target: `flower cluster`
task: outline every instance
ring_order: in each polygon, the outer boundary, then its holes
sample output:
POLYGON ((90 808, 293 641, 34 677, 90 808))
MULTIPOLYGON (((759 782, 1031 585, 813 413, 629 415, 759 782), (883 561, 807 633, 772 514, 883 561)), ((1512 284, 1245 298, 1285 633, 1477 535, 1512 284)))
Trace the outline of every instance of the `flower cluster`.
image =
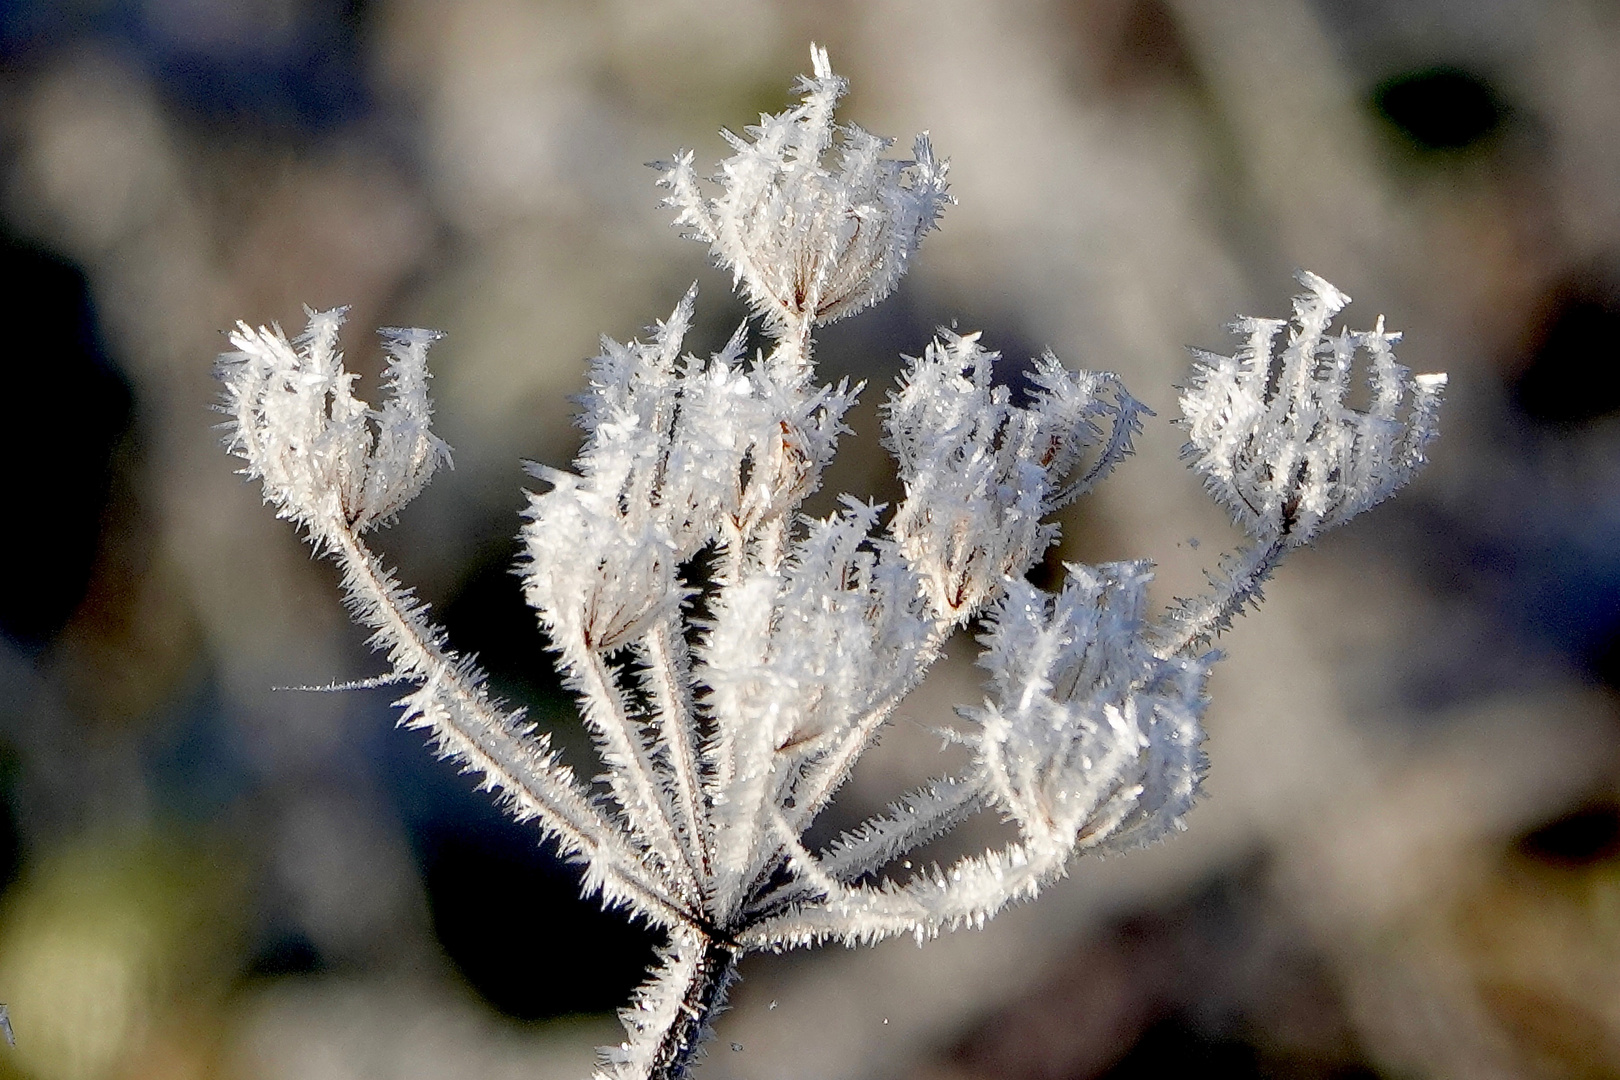
POLYGON ((345 309, 309 313, 308 329, 294 344, 278 328, 255 330, 241 323, 229 339, 238 351, 221 356, 220 370, 234 418, 230 448, 248 462, 247 474, 263 479, 267 499, 282 513, 319 534, 335 520, 360 532, 390 519, 423 489, 440 463, 449 461, 448 447, 429 431, 431 407, 427 394, 427 348, 439 335, 429 330, 391 328, 380 331, 389 359, 385 382, 393 394, 381 410, 374 410, 351 393, 355 375, 344 370, 337 344, 345 309))
POLYGON ((978 334, 960 336, 943 331, 918 360, 911 360, 887 409, 888 447, 896 458, 907 496, 897 508, 892 529, 901 548, 914 567, 925 568, 924 587, 936 616, 961 624, 996 593, 1004 580, 1021 575, 1057 537, 1049 514, 1085 492, 1129 452, 1131 438, 1147 409, 1129 396, 1112 373, 1068 372, 1050 352, 1036 360, 1028 377, 1030 405, 1013 407, 1010 388, 992 381, 997 354, 980 348, 978 334), (1105 445, 1079 477, 1069 480, 1086 450, 1102 440, 1101 423, 1111 428, 1105 445))
POLYGON ((447 453, 428 429, 424 331, 385 331, 391 396, 380 410, 355 399, 335 345, 340 312, 314 314, 302 339, 241 326, 221 367, 233 449, 264 482, 265 497, 340 563, 354 611, 412 691, 400 703, 409 722, 586 866, 585 887, 665 932, 659 965, 624 1014, 627 1042, 604 1053, 604 1076, 679 1077, 687 1071, 744 953, 838 940, 853 944, 978 924, 1063 875, 1078 852, 1145 844, 1178 826, 1197 794, 1208 640, 1249 602, 1286 552, 1384 498, 1412 476, 1432 435, 1442 376, 1411 377, 1393 360, 1393 333, 1326 334, 1345 297, 1310 274, 1279 368, 1271 357, 1280 322, 1245 320, 1250 344, 1230 358, 1202 354, 1182 406, 1195 465, 1251 540, 1226 559, 1211 594, 1157 615, 1148 609, 1149 564, 1070 565, 1056 594, 1025 580, 1058 535, 1051 513, 1089 490, 1127 454, 1147 412, 1111 374, 1068 371, 1051 353, 1034 360, 1016 394, 976 335, 943 332, 908 364, 882 415, 905 495, 893 509, 851 499, 819 521, 798 513, 831 459, 858 387, 816 385, 810 359, 814 327, 876 302, 892 289, 947 201, 944 166, 920 137, 913 160, 883 159, 887 141, 832 122, 843 86, 818 48, 801 104, 748 130, 704 197, 685 153, 661 174, 683 224, 734 274, 771 346, 748 357, 749 326, 705 360, 686 351, 697 292, 689 291, 644 343, 604 341, 583 399, 584 446, 571 470, 533 469, 546 487, 527 508, 523 584, 601 757, 602 786, 584 785, 522 716, 491 698, 475 665, 455 653, 360 538, 414 496, 447 453), (988 687, 981 705, 959 709, 972 767, 900 797, 889 809, 814 852, 802 838, 954 633, 977 618, 988 687), (906 858, 979 811, 997 812, 1018 831, 1009 844, 938 867, 906 858), (1342 404, 1357 351, 1370 355, 1373 404, 1363 413, 1342 404), (838 167, 822 160, 841 133, 838 167))

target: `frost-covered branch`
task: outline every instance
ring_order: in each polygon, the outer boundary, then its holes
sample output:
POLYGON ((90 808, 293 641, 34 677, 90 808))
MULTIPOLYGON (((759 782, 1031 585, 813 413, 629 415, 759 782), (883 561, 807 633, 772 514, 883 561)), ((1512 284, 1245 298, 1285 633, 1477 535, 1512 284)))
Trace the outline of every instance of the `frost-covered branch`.
POLYGON ((1202 646, 1251 603, 1287 552, 1388 496, 1413 475, 1433 434, 1443 376, 1411 376, 1393 360, 1393 333, 1327 333, 1347 297, 1308 273, 1285 348, 1274 356, 1282 321, 1242 320, 1248 343, 1229 358, 1200 353, 1182 407, 1194 466, 1250 539, 1220 565, 1210 595, 1159 615, 1148 609, 1149 563, 1070 564, 1056 593, 1025 580, 1058 537, 1052 513, 1094 488, 1128 453, 1148 411, 1109 373, 1072 372, 1046 352, 1013 388, 977 335, 941 331, 906 367, 882 414, 904 494, 893 508, 844 497, 829 517, 806 520, 799 507, 819 485, 860 387, 815 383, 814 330, 887 296, 948 203, 945 165, 920 136, 909 161, 882 157, 891 142, 833 120, 845 85, 816 48, 801 103, 729 139, 735 153, 705 182, 685 152, 659 168, 677 219, 735 278, 769 344, 749 357, 750 325, 705 359, 686 350, 697 298, 692 288, 642 342, 603 340, 583 397, 584 444, 570 470, 530 467, 545 489, 530 496, 524 527, 523 587, 595 743, 601 793, 579 782, 531 723, 493 700, 473 662, 454 653, 418 603, 363 545, 362 533, 394 517, 449 455, 429 429, 425 331, 386 331, 388 403, 376 410, 356 398, 336 345, 341 312, 314 313, 302 338, 240 326, 222 366, 232 449, 263 482, 266 499, 340 565, 351 609, 403 683, 402 722, 426 730, 437 751, 468 766, 512 811, 585 865, 585 889, 664 930, 658 965, 622 1014, 628 1039, 604 1055, 602 1076, 674 1078, 689 1073, 744 953, 837 940, 853 944, 977 925, 1068 873, 1079 853, 1147 844, 1179 827, 1199 791, 1205 683, 1218 654, 1202 646), (909 793, 817 853, 803 838, 950 639, 977 619, 987 690, 952 733, 972 758, 967 770, 909 793), (981 811, 997 814, 1017 832, 1007 846, 916 869, 932 842, 981 811), (1358 412, 1343 401, 1357 356, 1366 356, 1372 404, 1358 412))
POLYGON ((590 888, 610 903, 630 906, 655 923, 669 926, 688 916, 643 872, 638 845, 612 822, 519 711, 507 711, 487 693, 482 672, 447 648, 440 633, 426 620, 426 608, 380 564, 360 539, 361 530, 392 515, 424 486, 434 466, 449 457, 442 444, 428 432, 426 345, 436 335, 418 331, 383 331, 391 357, 389 382, 396 394, 382 410, 373 410, 352 395, 354 375, 345 371, 335 345, 343 311, 310 312, 309 329, 293 344, 277 329, 239 327, 230 339, 239 351, 221 356, 230 448, 248 462, 245 474, 262 478, 266 500, 306 530, 315 546, 336 558, 355 619, 373 631, 372 646, 388 654, 393 680, 419 684, 400 703, 402 724, 427 730, 439 753, 483 775, 482 787, 496 793, 519 820, 536 820, 566 853, 584 856, 590 867, 590 888))

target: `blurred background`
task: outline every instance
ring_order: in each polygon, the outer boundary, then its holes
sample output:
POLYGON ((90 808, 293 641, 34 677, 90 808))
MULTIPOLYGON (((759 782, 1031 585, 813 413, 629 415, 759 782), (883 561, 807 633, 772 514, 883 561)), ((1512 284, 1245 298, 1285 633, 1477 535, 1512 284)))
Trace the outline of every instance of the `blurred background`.
MULTIPOLYGON (((959 197, 897 296, 822 336, 822 371, 871 383, 825 493, 895 494, 873 431, 885 384, 939 324, 977 330, 1015 361, 1050 346, 1071 365, 1115 369, 1156 412, 1134 458, 1065 520, 1061 559, 1155 558, 1165 599, 1192 591, 1235 536, 1178 460, 1174 397, 1191 345, 1225 349, 1234 314, 1284 315, 1295 268, 1312 268, 1356 297, 1348 323, 1405 329, 1404 362, 1452 376, 1443 437, 1414 488, 1286 567, 1262 611, 1231 632, 1212 693, 1207 794, 1185 833, 1146 852, 1079 863, 1068 881, 982 930, 931 943, 751 958, 702 1074, 718 1078, 1409 1078, 1620 1078, 1620 7, 1610 0, 278 0, 0 0, 0 449, 0 562, 0 986, 19 1038, 0 1075, 44 1079, 582 1077, 649 957, 653 938, 577 899, 576 876, 392 722, 387 691, 320 694, 283 689, 380 672, 342 610, 334 574, 277 521, 221 450, 211 365, 235 319, 302 327, 302 306, 351 305, 350 357, 375 392, 375 325, 433 326, 439 425, 456 463, 379 543, 509 698, 528 703, 582 762, 583 740, 511 574, 525 458, 563 466, 577 441, 569 403, 600 333, 630 338, 701 282, 695 350, 717 349, 744 314, 724 277, 670 227, 645 164, 689 146, 702 164, 727 153, 717 130, 784 107, 814 39, 853 83, 842 118, 902 139, 929 128, 959 197)), ((829 836, 929 769, 935 725, 978 694, 968 644, 960 641, 820 828, 829 836)))

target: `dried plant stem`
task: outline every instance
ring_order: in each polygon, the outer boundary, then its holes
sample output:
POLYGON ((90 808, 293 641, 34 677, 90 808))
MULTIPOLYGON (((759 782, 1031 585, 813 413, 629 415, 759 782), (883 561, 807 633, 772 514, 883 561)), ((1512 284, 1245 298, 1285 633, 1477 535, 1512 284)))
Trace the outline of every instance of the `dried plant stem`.
POLYGON ((832 120, 845 85, 818 48, 801 103, 736 137, 709 199, 687 153, 660 169, 679 217, 731 272, 775 346, 748 362, 746 327, 706 361, 681 352, 694 315, 695 286, 645 343, 604 340, 583 399, 585 441, 572 471, 532 468, 550 488, 529 498, 523 592, 556 649, 603 768, 600 791, 578 781, 532 724, 491 698, 474 663, 457 655, 360 539, 417 495, 448 451, 430 432, 426 331, 385 331, 390 399, 377 410, 355 397, 337 345, 341 311, 316 312, 296 344, 274 329, 239 327, 220 369, 234 423, 229 441, 277 509, 339 563, 350 608, 393 665, 381 682, 411 682, 401 722, 420 730, 585 868, 584 889, 665 933, 656 968, 622 1015, 628 1040, 602 1057, 611 1080, 676 1080, 690 1073, 744 953, 838 941, 854 944, 978 925, 1062 876, 1080 852, 1132 848, 1174 831, 1198 795, 1206 679, 1219 652, 1202 647, 1254 602, 1286 553, 1389 496, 1415 474, 1434 429, 1445 376, 1412 376, 1394 360, 1394 332, 1327 333, 1348 297, 1307 273, 1291 320, 1242 320, 1246 342, 1229 357, 1200 352, 1181 404, 1194 468, 1250 539, 1212 575, 1212 591, 1162 616, 1147 610, 1151 563, 1068 564, 1058 591, 1039 590, 1025 577, 1058 537, 1051 515, 1113 471, 1148 413, 1111 374, 1069 371, 1049 352, 1031 361, 1021 395, 1007 385, 978 335, 944 330, 907 364, 882 416, 904 495, 891 510, 845 496, 837 513, 812 521, 799 508, 820 483, 860 388, 814 384, 812 329, 884 298, 947 203, 946 166, 920 136, 910 161, 884 157, 889 141, 832 120), (957 630, 976 624, 986 691, 948 735, 968 752, 968 768, 908 794, 818 852, 803 837, 957 630), (998 814, 1018 835, 1009 845, 918 868, 907 858, 978 811, 998 814), (1373 396, 1366 412, 1344 405, 1346 386, 1364 354, 1373 396), (687 566, 712 554, 712 579, 688 581, 687 566))
POLYGON ((712 826, 706 807, 697 741, 696 706, 689 689, 691 664, 687 646, 672 618, 651 628, 642 646, 646 664, 646 681, 649 685, 674 786, 675 806, 680 831, 690 839, 686 846, 694 877, 704 881, 712 870, 712 826))
POLYGON ((339 563, 350 604, 361 624, 373 630, 401 678, 420 684, 426 708, 417 724, 428 728, 444 755, 462 762, 484 776, 484 786, 500 792, 520 819, 537 819, 558 836, 565 850, 579 851, 608 886, 610 894, 622 894, 657 923, 667 926, 691 923, 692 915, 664 897, 664 891, 646 875, 625 836, 594 806, 588 794, 550 757, 547 736, 530 731, 519 716, 502 711, 479 683, 478 678, 413 617, 407 597, 365 544, 346 524, 334 523, 318 535, 339 563))
POLYGON ((1286 533, 1269 542, 1257 545, 1228 559, 1227 572, 1221 576, 1210 593, 1185 603, 1166 620, 1162 638, 1156 643, 1155 653, 1163 658, 1186 654, 1210 641, 1247 608, 1259 604, 1264 584, 1270 579, 1290 549, 1286 533))

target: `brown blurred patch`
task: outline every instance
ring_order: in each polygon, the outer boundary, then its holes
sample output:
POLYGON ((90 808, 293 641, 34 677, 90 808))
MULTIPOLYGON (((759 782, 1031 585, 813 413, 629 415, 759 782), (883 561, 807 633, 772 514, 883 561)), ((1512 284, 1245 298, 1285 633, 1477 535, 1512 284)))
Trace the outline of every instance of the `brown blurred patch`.
POLYGON ((103 517, 97 554, 86 596, 49 649, 44 665, 75 715, 98 727, 119 727, 145 719, 175 694, 202 650, 202 634, 180 574, 155 548, 157 531, 137 489, 136 464, 127 450, 118 457, 111 496, 103 517))
POLYGON ((1494 871, 1460 899, 1454 915, 1458 938, 1485 1010, 1511 1043, 1530 1076, 1569 1080, 1598 1080, 1620 1076, 1620 847, 1614 842, 1615 799, 1606 793, 1530 832, 1506 854, 1494 871))
MULTIPOLYGON (((383 320, 391 298, 409 277, 419 271, 432 250, 436 228, 417 192, 380 162, 337 158, 299 161, 249 156, 237 162, 236 173, 262 169, 251 204, 234 207, 241 219, 227 227, 228 276, 236 284, 244 317, 257 323, 280 319, 291 334, 303 327, 302 306, 320 308, 348 305, 352 324, 370 328, 383 320)), ((354 361, 374 364, 372 343, 356 344, 354 361)))
POLYGON ((1268 892, 1263 869, 1256 865, 1217 881, 1177 904, 1120 919, 1054 965, 1053 973, 1019 999, 979 1023, 919 1076, 935 1080, 995 1077, 1001 1080, 1082 1080, 1180 1074, 1197 1067, 1207 1075, 1306 1078, 1369 1076, 1327 961, 1268 892))
POLYGON ((1191 85, 1197 81, 1196 69, 1175 19, 1162 0, 1062 0, 1057 9, 1064 26, 1070 31, 1087 83, 1105 94, 1122 95, 1165 85, 1191 85))

